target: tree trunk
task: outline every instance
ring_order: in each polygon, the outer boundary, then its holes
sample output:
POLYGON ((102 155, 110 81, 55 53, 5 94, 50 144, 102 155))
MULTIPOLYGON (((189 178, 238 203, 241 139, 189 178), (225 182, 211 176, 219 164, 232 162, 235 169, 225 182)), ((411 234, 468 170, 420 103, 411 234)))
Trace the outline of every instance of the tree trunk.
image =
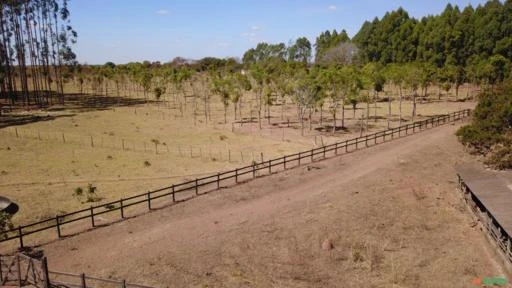
POLYGON ((342 120, 341 127, 344 128, 345 128, 345 110, 344 106, 345 108, 344 101, 345 100, 343 97, 342 102, 342 106, 341 104, 342 110, 342 115, 341 122, 342 120))
POLYGON ((399 90, 400 93, 399 98, 399 126, 401 126, 402 116, 402 88, 400 85, 399 90))
POLYGON ((389 130, 390 126, 391 112, 391 97, 388 97, 388 112, 387 127, 389 130))
POLYGON ((416 115, 416 102, 417 92, 418 91, 414 90, 413 97, 413 102, 412 117, 412 121, 413 123, 416 115))
POLYGON ((309 129, 311 132, 312 128, 312 108, 310 108, 309 111, 309 129))
POLYGON ((333 124, 332 133, 334 136, 336 129, 336 107, 334 107, 333 116, 333 124))
POLYGON ((320 107, 320 125, 322 128, 323 124, 323 102, 322 105, 320 107))
POLYGON ((227 105, 224 105, 224 124, 227 124, 227 105))
POLYGON ((373 92, 375 93, 374 96, 375 94, 374 101, 374 122, 377 122, 377 103, 378 95, 378 91, 373 92))

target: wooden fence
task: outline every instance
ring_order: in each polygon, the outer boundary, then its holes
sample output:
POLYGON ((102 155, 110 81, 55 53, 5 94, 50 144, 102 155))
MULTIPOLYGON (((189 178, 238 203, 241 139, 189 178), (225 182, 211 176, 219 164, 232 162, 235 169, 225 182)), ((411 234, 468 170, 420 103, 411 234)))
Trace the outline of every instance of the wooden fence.
POLYGON ((512 236, 505 231, 494 217, 473 192, 466 184, 460 174, 458 175, 459 185, 464 200, 470 209, 478 219, 484 230, 487 231, 487 235, 496 243, 497 248, 501 251, 507 260, 512 264, 512 236))
POLYGON ((8 286, 23 287, 49 288, 54 287, 84 288, 99 287, 126 288, 155 288, 153 287, 129 283, 124 280, 120 281, 89 276, 84 273, 80 274, 52 271, 48 269, 48 263, 46 257, 42 257, 39 259, 30 257, 24 254, 19 253, 15 255, 5 256, 0 255, 0 287, 8 286))
POLYGON ((263 175, 267 175, 305 164, 362 148, 376 145, 384 142, 416 133, 426 129, 463 119, 470 115, 471 110, 467 109, 444 115, 436 116, 423 120, 378 132, 293 154, 270 160, 257 163, 232 170, 188 181, 130 197, 84 209, 25 225, 21 225, 14 229, 6 231, 0 235, 1 242, 18 240, 20 249, 25 246, 23 237, 54 228, 59 238, 63 237, 62 230, 63 226, 79 221, 89 221, 92 228, 97 227, 97 216, 118 211, 121 220, 126 218, 125 212, 126 208, 136 205, 147 205, 148 210, 153 209, 152 204, 157 199, 166 199, 171 203, 185 200, 177 200, 177 195, 187 192, 192 197, 219 189, 227 184, 235 185, 263 175))

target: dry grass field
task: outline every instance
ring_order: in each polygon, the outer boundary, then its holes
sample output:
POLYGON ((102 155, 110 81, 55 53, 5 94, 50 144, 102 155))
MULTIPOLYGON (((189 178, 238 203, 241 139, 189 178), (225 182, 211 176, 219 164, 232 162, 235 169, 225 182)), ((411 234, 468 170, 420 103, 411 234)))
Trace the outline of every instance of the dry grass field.
MULTIPOLYGON (((244 123, 233 123, 232 109, 228 109, 228 123, 224 124, 224 111, 218 97, 212 96, 211 118, 207 123, 190 108, 182 113, 168 102, 144 102, 140 98, 79 96, 69 96, 67 106, 55 106, 45 110, 37 110, 4 115, 1 119, 4 126, 0 131, 0 194, 14 200, 21 208, 13 219, 15 224, 24 224, 93 205, 130 196, 203 175, 225 170, 246 164, 308 149, 359 135, 360 115, 367 112, 364 103, 359 105, 354 119, 351 107, 346 106, 346 125, 348 129, 334 134, 320 129, 320 112, 314 112, 311 131, 307 122, 305 136, 301 136, 293 102, 282 106, 272 106, 270 124, 264 118, 260 130, 255 111, 249 112, 256 107, 250 96, 244 97, 243 110, 244 123), (78 186, 85 190, 89 184, 96 187, 100 202, 89 203, 72 195, 78 186)), ((431 102, 418 105, 418 119, 430 116, 473 107, 473 102, 431 102)), ((386 128, 387 103, 377 103, 377 119, 369 119, 369 130, 373 131, 386 128)), ((410 120, 412 104, 407 101, 403 103, 404 121, 410 120)), ((391 126, 398 125, 398 102, 392 102, 393 119, 391 126)), ((323 111, 323 125, 331 125, 332 119, 328 111, 323 111)), ((373 103, 369 115, 375 115, 373 103)))
POLYGON ((463 152, 453 133, 461 124, 444 126, 374 147, 258 179, 245 184, 217 191, 171 207, 159 210, 119 223, 42 246, 52 269, 59 271, 80 272, 98 276, 165 287, 448 287, 471 287, 474 278, 504 275, 502 269, 458 194, 453 164, 476 161, 463 152))

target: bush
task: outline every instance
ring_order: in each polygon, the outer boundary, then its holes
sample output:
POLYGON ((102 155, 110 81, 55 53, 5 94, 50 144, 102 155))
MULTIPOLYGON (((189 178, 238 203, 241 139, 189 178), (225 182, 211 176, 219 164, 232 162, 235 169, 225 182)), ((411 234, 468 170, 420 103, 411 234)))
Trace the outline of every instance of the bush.
POLYGON ((75 188, 73 195, 79 201, 83 204, 84 203, 97 202, 102 200, 102 198, 97 196, 96 193, 97 187, 93 186, 92 184, 88 184, 87 189, 85 194, 84 196, 84 191, 82 187, 79 187, 75 188), (85 195, 85 200, 84 198, 85 195))
POLYGON ((473 153, 480 154, 486 157, 484 162, 498 169, 512 169, 512 164, 512 80, 504 84, 494 91, 485 91, 479 97, 479 102, 473 114, 473 119, 472 123, 459 129, 456 134, 462 144, 470 148, 473 153))
POLYGON ((7 236, 4 232, 15 228, 11 221, 12 215, 5 212, 0 212, 0 239, 5 239, 7 236))

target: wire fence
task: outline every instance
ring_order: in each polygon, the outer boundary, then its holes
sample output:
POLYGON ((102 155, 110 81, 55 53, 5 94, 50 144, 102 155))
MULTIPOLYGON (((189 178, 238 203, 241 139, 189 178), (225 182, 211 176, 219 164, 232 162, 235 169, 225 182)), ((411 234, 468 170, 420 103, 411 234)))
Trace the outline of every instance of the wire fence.
MULTIPOLYGON (((89 222, 92 228, 109 223, 98 223, 105 220, 99 218, 100 215, 118 213, 117 221, 129 218, 126 213, 128 207, 146 205, 148 210, 154 209, 158 206, 162 207, 186 200, 225 187, 242 183, 261 176, 267 175, 309 163, 346 153, 363 148, 374 146, 392 140, 407 136, 431 128, 463 119, 470 116, 471 110, 467 109, 444 115, 435 116, 427 119, 347 140, 270 160, 258 162, 254 162, 250 165, 188 181, 140 194, 69 213, 58 215, 54 217, 25 225, 21 225, 14 229, 8 230, 0 234, 0 242, 17 240, 20 248, 25 248, 24 237, 54 228, 58 238, 68 236, 61 230, 66 226, 76 222, 89 222)), ((89 229, 82 226, 78 228, 84 230, 89 229)))

